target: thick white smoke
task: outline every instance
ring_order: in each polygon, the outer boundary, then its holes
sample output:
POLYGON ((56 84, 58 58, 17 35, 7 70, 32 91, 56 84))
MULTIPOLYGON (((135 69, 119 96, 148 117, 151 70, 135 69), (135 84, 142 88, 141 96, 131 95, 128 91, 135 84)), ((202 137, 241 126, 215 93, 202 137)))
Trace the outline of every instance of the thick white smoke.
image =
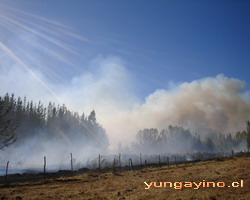
POLYGON ((170 90, 157 90, 146 98, 144 104, 136 104, 132 110, 124 111, 116 111, 116 115, 107 117, 103 122, 110 134, 110 138, 116 143, 120 141, 124 144, 132 141, 135 137, 135 135, 139 129, 148 128, 165 128, 169 125, 178 125, 190 129, 193 133, 196 132, 202 136, 211 133, 234 133, 239 130, 245 130, 245 124, 246 120, 250 119, 250 98, 241 92, 244 88, 244 82, 238 79, 228 78, 223 75, 219 75, 215 77, 211 77, 193 81, 188 83, 183 83, 174 87, 170 90))
POLYGON ((228 78, 223 75, 217 75, 219 76, 204 78, 199 80, 195 80, 191 82, 183 83, 174 87, 170 90, 158 90, 148 96, 143 104, 137 104, 132 111, 120 113, 120 117, 116 117, 113 121, 113 124, 116 124, 123 132, 123 139, 129 138, 129 133, 136 133, 136 130, 147 128, 165 128, 169 125, 177 125, 182 126, 200 134, 201 136, 210 133, 234 133, 239 130, 245 130, 245 124, 246 120, 250 119, 250 100, 246 93, 242 93, 245 85, 243 81, 232 78, 228 78))
MULTIPOLYGON (((139 99, 134 92, 130 75, 121 59, 116 57, 110 57, 106 58, 98 57, 89 65, 95 70, 74 77, 70 83, 58 85, 50 83, 41 73, 38 77, 49 86, 57 95, 61 102, 66 104, 71 109, 87 114, 94 108, 96 112, 98 121, 106 130, 110 140, 111 148, 115 148, 119 142, 126 145, 131 143, 139 129, 148 128, 165 128, 169 125, 179 125, 189 129, 202 135, 209 133, 233 133, 239 130, 245 130, 245 121, 250 119, 250 102, 249 93, 243 90, 245 86, 244 81, 233 78, 229 78, 223 75, 219 75, 215 77, 209 77, 172 86, 171 89, 158 89, 153 93, 148 95, 143 103, 139 103, 139 99)), ((23 69, 16 66, 11 68, 7 68, 1 67, 0 79, 1 85, 0 92, 2 96, 7 92, 14 92, 16 96, 27 96, 27 99, 37 101, 40 99, 46 102, 51 101, 58 101, 41 86, 38 81, 23 69)))

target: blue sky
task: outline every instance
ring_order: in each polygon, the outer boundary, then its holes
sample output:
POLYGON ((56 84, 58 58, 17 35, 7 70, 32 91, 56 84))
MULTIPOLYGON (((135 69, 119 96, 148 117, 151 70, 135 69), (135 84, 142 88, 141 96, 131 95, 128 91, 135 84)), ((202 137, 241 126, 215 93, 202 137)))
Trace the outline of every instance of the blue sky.
MULTIPOLYGON (((67 56, 78 68, 69 67, 64 63, 60 63, 60 72, 58 72, 57 60, 51 61, 53 70, 56 70, 63 79, 70 79, 75 75, 90 70, 89 63, 98 56, 118 56, 124 61, 127 69, 131 75, 137 92, 142 98, 159 88, 167 88, 170 82, 178 83, 217 75, 222 73, 226 76, 240 79, 246 81, 249 88, 250 60, 250 1, 177 1, 129 0, 125 1, 79 0, 68 1, 58 0, 24 0, 20 1, 6 0, 1 0, 0 5, 4 5, 60 23, 68 27, 72 28, 72 32, 87 39, 89 43, 73 39, 63 40, 63 38, 55 38, 76 49, 79 55, 68 53, 67 56)), ((35 18, 21 14, 14 10, 2 7, 6 12, 16 16, 26 17, 26 20, 37 23, 35 18)), ((13 44, 16 32, 12 33, 12 38, 1 26, 1 32, 5 34, 1 41, 13 44)), ((42 41, 42 46, 50 47, 49 41, 42 41)), ((58 52, 62 52, 59 48, 54 47, 58 52)), ((35 66, 30 60, 30 66, 35 66)), ((19 55, 25 59, 25 55, 19 55)), ((39 30, 34 26, 34 30, 39 30)), ((29 33, 32 38, 33 33, 29 33)))

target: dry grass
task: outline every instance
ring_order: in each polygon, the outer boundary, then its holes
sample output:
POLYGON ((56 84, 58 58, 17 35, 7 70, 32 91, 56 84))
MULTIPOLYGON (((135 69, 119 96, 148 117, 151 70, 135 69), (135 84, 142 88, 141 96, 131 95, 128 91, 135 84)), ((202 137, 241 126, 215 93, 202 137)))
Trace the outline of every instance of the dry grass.
POLYGON ((21 183, 12 183, 8 186, 0 185, 0 199, 59 199, 113 199, 139 199, 137 200, 154 199, 160 200, 167 199, 207 199, 212 200, 223 199, 238 199, 236 200, 250 199, 250 177, 249 173, 250 157, 241 157, 232 159, 208 161, 192 164, 184 164, 175 166, 156 168, 149 168, 134 172, 130 171, 113 174, 112 172, 108 173, 103 173, 89 172, 82 175, 72 177, 64 178, 48 179, 44 184, 43 180, 37 181, 32 181, 21 183), (201 188, 197 190, 190 188, 185 188, 178 190, 171 188, 153 188, 149 190, 145 190, 145 186, 144 182, 160 181, 165 182, 167 181, 178 182, 192 181, 199 182, 203 180, 216 182, 221 181, 229 183, 236 181, 244 180, 244 187, 234 188, 201 188))

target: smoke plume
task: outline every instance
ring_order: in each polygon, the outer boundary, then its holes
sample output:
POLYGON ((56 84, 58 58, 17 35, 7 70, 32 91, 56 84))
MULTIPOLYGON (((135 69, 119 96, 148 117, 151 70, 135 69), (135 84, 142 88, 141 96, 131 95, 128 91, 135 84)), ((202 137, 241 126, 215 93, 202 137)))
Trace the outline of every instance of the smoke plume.
POLYGON ((221 74, 214 77, 208 77, 201 79, 174 85, 168 89, 158 89, 153 93, 148 95, 141 103, 138 96, 134 92, 130 74, 125 65, 119 57, 108 57, 108 58, 98 57, 89 64, 94 70, 88 72, 73 78, 70 83, 64 84, 57 84, 49 82, 41 73, 38 73, 41 80, 47 84, 57 95, 61 102, 59 102, 41 86, 37 80, 24 70, 15 66, 11 68, 1 68, 1 87, 0 91, 2 95, 7 92, 13 92, 17 95, 24 96, 35 101, 41 100, 46 102, 54 100, 58 103, 65 103, 69 108, 79 112, 85 112, 89 113, 92 109, 95 109, 98 121, 106 130, 110 140, 111 148, 115 148, 119 141, 126 145, 133 141, 138 130, 145 128, 165 128, 171 125, 175 125, 182 126, 189 129, 194 133, 196 132, 202 136, 211 133, 233 133, 239 130, 245 130, 245 121, 250 119, 250 100, 248 91, 244 91, 245 85, 244 81, 237 79, 227 77, 221 74))

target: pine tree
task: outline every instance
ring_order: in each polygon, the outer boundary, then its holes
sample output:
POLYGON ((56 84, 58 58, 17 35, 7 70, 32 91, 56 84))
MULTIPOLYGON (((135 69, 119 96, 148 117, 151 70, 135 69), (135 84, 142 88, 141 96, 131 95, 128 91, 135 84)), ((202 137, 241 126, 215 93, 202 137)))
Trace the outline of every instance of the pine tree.
POLYGON ((27 101, 25 97, 23 102, 19 96, 16 101, 13 93, 10 98, 8 93, 2 98, 0 96, 0 149, 4 148, 12 144, 17 140, 17 145, 23 145, 25 140, 36 137, 36 135, 42 136, 43 139, 55 139, 59 141, 68 141, 74 144, 74 142, 80 143, 74 139, 77 138, 82 142, 82 147, 86 144, 95 144, 101 145, 104 149, 108 147, 109 144, 105 129, 97 123, 94 109, 87 118, 84 114, 80 117, 78 113, 67 110, 65 105, 60 106, 50 102, 46 110, 40 100, 38 103, 31 101, 27 101))
MULTIPOLYGON (((11 116, 12 106, 11 108, 11 104, 13 106, 13 102, 10 104, 8 96, 8 94, 5 99, 2 99, 0 96, 0 149, 2 149, 14 143, 15 141, 15 132, 16 127, 13 123, 13 119, 11 116)), ((13 98, 12 100, 13 101, 13 98)))
POLYGON ((96 122, 96 120, 95 111, 93 110, 90 114, 88 118, 89 119, 87 120, 93 124, 97 123, 96 122))

